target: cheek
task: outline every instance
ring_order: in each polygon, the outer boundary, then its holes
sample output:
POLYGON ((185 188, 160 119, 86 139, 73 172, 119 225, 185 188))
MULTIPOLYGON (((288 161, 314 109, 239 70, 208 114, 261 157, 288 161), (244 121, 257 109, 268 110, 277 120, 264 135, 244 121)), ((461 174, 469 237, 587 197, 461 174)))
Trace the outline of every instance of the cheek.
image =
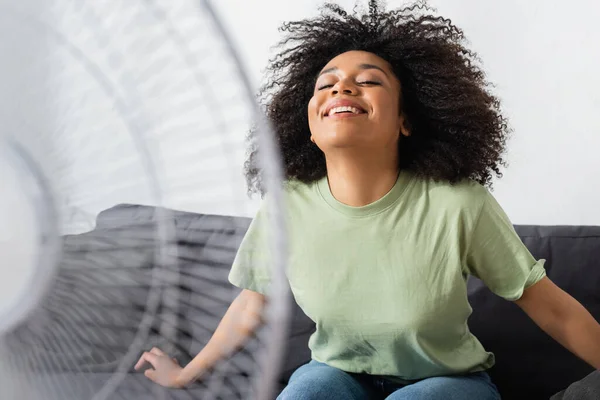
POLYGON ((318 101, 316 97, 312 97, 309 102, 308 105, 307 109, 309 124, 311 124, 317 120, 318 116, 318 101))
POLYGON ((399 110, 399 104, 398 100, 390 96, 381 96, 381 98, 377 99, 378 105, 379 115, 379 119, 387 124, 394 124, 398 122, 400 113, 399 110))
POLYGON ((316 114, 317 106, 317 100, 315 96, 312 96, 308 104, 307 110, 309 114, 309 118, 316 114))

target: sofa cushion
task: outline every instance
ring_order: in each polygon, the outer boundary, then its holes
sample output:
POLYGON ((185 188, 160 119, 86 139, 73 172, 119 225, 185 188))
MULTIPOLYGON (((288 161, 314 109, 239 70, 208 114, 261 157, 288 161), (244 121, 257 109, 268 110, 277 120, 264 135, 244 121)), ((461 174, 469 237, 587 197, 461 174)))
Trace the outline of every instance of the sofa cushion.
MULTIPOLYGON (((243 400, 251 398, 251 387, 246 380, 239 381, 229 375, 224 380, 201 381, 182 389, 165 388, 152 382, 141 373, 130 373, 119 377, 119 381, 116 387, 107 398, 113 400, 152 400, 156 399, 167 400, 215 399, 228 400, 243 400)), ((12 399, 21 398, 26 399, 63 400, 82 400, 94 398, 115 376, 110 373, 64 373, 47 374, 28 377, 26 387, 13 387, 13 392, 18 389, 18 393, 6 393, 6 387, 2 390, 3 399, 12 399)))
POLYGON ((572 384, 566 389, 554 395, 550 400, 596 400, 600 399, 600 371, 595 371, 581 380, 572 384))
MULTIPOLYGON (((469 299, 474 310, 469 322, 470 329, 480 340, 485 347, 496 354, 496 365, 491 371, 492 378, 498 387, 504 399, 546 399, 594 371, 591 367, 573 355, 545 333, 515 304, 504 300, 491 293, 479 280, 472 278, 469 282, 469 299)), ((600 227, 566 226, 515 226, 516 230, 535 258, 547 259, 545 266, 549 278, 583 304, 596 319, 600 320, 600 227)))

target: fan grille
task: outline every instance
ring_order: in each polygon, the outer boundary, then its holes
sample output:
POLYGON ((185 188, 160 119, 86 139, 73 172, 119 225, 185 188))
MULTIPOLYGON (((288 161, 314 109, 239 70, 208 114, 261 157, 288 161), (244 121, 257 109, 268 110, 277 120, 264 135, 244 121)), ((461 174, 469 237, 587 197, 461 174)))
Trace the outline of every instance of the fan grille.
MULTIPOLYGON (((143 350, 156 345, 187 362, 209 338, 224 311, 237 292, 226 282, 226 275, 244 230, 231 219, 200 219, 200 226, 186 226, 178 209, 202 214, 250 215, 242 171, 246 132, 257 113, 238 63, 207 3, 190 1, 75 2, 54 0, 0 0, 0 53, 7 62, 0 67, 0 113, 8 139, 22 147, 39 168, 41 180, 47 184, 46 203, 53 202, 61 254, 55 278, 37 308, 11 332, 3 336, 0 352, 0 384, 11 398, 75 399, 136 398, 192 398, 201 392, 203 398, 248 398, 255 377, 268 384, 274 380, 285 325, 285 301, 274 301, 276 308, 269 308, 270 322, 238 356, 219 366, 211 376, 188 391, 168 391, 153 384, 140 374, 132 374, 131 368, 143 350), (19 378, 33 385, 18 385, 19 378), (130 206, 126 204, 168 207, 130 206)), ((266 177, 277 200, 278 163, 263 122, 266 177)), ((283 268, 284 235, 279 210, 273 210, 273 265, 283 268)), ((259 387, 257 396, 263 398, 269 390, 259 387)))

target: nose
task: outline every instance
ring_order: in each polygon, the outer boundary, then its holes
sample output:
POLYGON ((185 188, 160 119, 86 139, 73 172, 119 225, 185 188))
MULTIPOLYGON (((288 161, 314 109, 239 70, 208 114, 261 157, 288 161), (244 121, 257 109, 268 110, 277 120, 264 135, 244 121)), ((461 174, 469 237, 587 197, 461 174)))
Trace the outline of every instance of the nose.
POLYGON ((357 93, 357 91, 356 87, 345 79, 340 79, 332 88, 332 94, 335 95, 340 93, 349 95, 353 95, 357 93))

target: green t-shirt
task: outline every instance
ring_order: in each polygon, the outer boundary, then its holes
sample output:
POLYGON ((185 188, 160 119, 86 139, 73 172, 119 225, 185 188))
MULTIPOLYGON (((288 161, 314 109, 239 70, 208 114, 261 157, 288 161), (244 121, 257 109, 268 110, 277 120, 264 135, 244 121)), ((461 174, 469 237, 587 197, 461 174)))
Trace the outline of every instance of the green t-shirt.
MULTIPOLYGON (((287 275, 296 302, 316 324, 316 330, 308 342, 314 359, 345 371, 387 376, 398 381, 405 381, 485 370, 494 365, 494 358, 468 330, 467 320, 472 311, 468 301, 466 281, 469 274, 478 277, 496 294, 509 300, 519 299, 525 289, 545 277, 544 260, 536 261, 519 238, 507 216, 486 188, 470 181, 454 185, 418 178, 407 172, 402 172, 393 188, 377 202, 361 207, 349 207, 333 198, 326 178, 312 184, 289 183, 285 192, 285 211, 289 233, 289 259, 287 275)), ((228 278, 236 286, 267 294, 270 278, 266 260, 265 211, 264 206, 257 214, 243 240, 228 278)))

